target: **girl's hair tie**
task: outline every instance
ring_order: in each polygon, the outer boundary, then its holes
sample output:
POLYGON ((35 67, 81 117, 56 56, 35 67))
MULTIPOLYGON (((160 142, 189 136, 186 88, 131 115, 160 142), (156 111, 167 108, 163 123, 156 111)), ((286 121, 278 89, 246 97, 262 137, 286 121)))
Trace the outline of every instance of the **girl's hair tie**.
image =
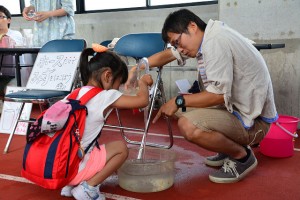
POLYGON ((96 52, 100 53, 105 52, 109 49, 108 48, 99 44, 95 43, 92 43, 92 49, 96 52))

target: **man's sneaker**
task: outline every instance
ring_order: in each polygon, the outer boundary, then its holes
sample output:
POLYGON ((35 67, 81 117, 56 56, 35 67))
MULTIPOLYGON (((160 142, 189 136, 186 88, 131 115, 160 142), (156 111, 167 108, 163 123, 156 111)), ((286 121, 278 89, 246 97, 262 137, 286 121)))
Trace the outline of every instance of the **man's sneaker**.
POLYGON ((236 160, 229 158, 225 159, 223 166, 220 170, 216 171, 209 175, 209 179, 213 182, 218 183, 233 183, 238 181, 242 179, 243 178, 254 169, 257 165, 257 160, 254 155, 251 149, 250 151, 250 155, 247 161, 243 163, 240 162, 236 160))
POLYGON ((100 193, 99 186, 100 185, 93 187, 88 185, 86 181, 84 181, 74 188, 71 192, 74 198, 78 200, 105 200, 105 196, 104 195, 100 193))
POLYGON ((209 166, 215 167, 219 167, 223 165, 224 164, 224 160, 229 157, 228 156, 228 155, 221 153, 219 153, 213 156, 210 156, 205 158, 204 163, 209 166))
POLYGON ((63 187, 61 191, 61 196, 69 197, 73 197, 71 191, 74 187, 75 186, 71 186, 67 185, 68 186, 63 187))

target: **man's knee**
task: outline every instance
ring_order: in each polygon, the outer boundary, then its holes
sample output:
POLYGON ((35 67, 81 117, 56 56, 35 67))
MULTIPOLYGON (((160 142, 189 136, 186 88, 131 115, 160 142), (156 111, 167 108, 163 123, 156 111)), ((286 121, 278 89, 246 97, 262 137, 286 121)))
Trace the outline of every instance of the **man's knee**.
POLYGON ((201 133, 201 130, 199 129, 186 118, 184 117, 180 117, 178 120, 178 126, 181 133, 185 139, 189 141, 193 141, 195 138, 199 138, 199 134, 201 133), (197 129, 197 133, 196 135, 196 131, 197 129))
POLYGON ((177 121, 179 129, 181 133, 185 135, 185 133, 187 130, 187 125, 188 121, 185 117, 181 117, 178 119, 178 123, 177 121))

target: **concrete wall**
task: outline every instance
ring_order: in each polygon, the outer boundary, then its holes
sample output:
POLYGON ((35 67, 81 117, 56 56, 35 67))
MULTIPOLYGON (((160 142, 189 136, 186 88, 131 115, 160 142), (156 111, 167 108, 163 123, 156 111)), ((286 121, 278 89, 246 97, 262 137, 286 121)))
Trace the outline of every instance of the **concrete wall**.
MULTIPOLYGON (((285 43, 286 47, 283 49, 263 50, 261 51, 269 67, 273 83, 275 96, 278 112, 281 114, 291 115, 300 117, 300 81, 299 77, 300 71, 300 4, 300 0, 274 0, 270 1, 264 0, 219 0, 219 5, 196 6, 188 7, 187 8, 198 14, 206 23, 209 19, 220 19, 247 37, 259 43, 285 43)), ((120 37, 125 34, 140 32, 160 32, 165 18, 170 12, 179 9, 176 8, 161 9, 99 13, 75 15, 77 38, 85 38, 89 47, 92 42, 99 42, 116 37, 120 37)), ((175 95, 178 91, 174 81, 178 79, 186 78, 192 83, 196 78, 195 68, 196 61, 193 58, 187 64, 189 71, 185 71, 177 67, 177 71, 171 71, 166 68, 163 73, 163 77, 167 98, 175 95)), ((19 30, 32 27, 31 22, 26 22, 20 17, 13 18, 12 28, 19 30)), ((167 66, 176 66, 175 61, 167 66)))
MULTIPOLYGON (((162 27, 165 19, 169 13, 180 8, 167 8, 163 9, 157 9, 133 11, 111 12, 84 14, 75 15, 76 29, 76 38, 84 38, 87 42, 89 47, 94 41, 99 43, 102 41, 115 38, 129 33, 148 32, 161 32, 162 27)), ((167 99, 177 94, 178 90, 175 84, 175 80, 185 78, 189 79, 191 85, 197 78, 197 73, 191 70, 196 70, 196 62, 194 59, 190 59, 187 63, 187 71, 183 71, 182 67, 176 67, 178 71, 171 71, 166 68, 163 73, 163 77, 166 95, 167 99)), ((204 21, 208 21, 210 19, 218 19, 218 5, 207 5, 203 6, 192 6, 187 8, 194 12, 199 14, 204 21)), ((20 30, 33 27, 32 22, 27 22, 21 17, 14 17, 11 26, 12 29, 20 30)), ((176 61, 167 65, 168 66, 177 66, 176 61)), ((152 75, 157 75, 154 71, 152 75)), ((132 61, 130 64, 134 64, 132 61)))

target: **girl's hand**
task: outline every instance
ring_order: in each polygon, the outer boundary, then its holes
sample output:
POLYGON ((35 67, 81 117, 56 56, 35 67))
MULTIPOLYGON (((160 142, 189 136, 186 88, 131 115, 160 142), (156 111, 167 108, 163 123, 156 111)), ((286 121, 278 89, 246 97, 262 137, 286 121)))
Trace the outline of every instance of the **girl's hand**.
POLYGON ((128 78, 128 79, 124 86, 125 90, 128 90, 132 88, 136 88, 137 86, 137 72, 135 67, 133 68, 129 71, 128 78))
POLYGON ((153 80, 151 75, 150 74, 146 74, 142 76, 140 80, 141 81, 147 85, 150 86, 153 84, 153 80))

